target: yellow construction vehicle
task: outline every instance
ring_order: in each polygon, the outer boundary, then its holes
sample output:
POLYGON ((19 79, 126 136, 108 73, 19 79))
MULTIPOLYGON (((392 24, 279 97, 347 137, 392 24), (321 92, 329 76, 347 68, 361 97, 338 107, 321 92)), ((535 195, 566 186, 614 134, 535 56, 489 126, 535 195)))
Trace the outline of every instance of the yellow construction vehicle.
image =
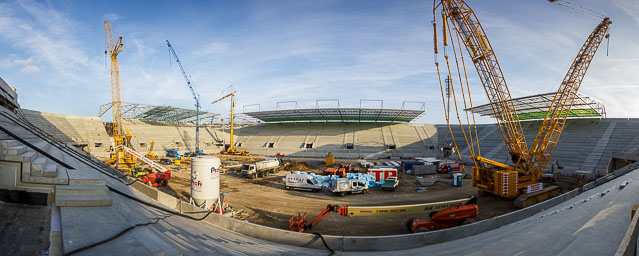
POLYGON ((154 143, 156 142, 152 141, 151 144, 149 151, 146 155, 147 158, 155 158, 158 156, 153 153, 154 143))
POLYGON ((105 21, 105 29, 108 51, 105 51, 105 56, 108 52, 111 58, 111 68, 110 72, 111 78, 111 83, 112 101, 111 108, 113 117, 112 132, 114 143, 110 156, 110 160, 105 163, 110 164, 115 164, 116 166, 122 164, 131 166, 136 164, 136 157, 123 150, 122 146, 130 147, 130 141, 132 136, 127 128, 126 130, 123 125, 123 115, 120 88, 120 82, 119 67, 117 57, 119 53, 123 51, 123 47, 122 36, 119 36, 117 41, 113 40, 112 30, 107 19, 105 21))
MULTIPOLYGON (((495 54, 483 28, 472 9, 462 0, 435 0, 432 13, 436 17, 436 10, 440 8, 443 25, 443 47, 450 46, 456 63, 450 64, 448 52, 445 47, 444 56, 448 73, 459 77, 458 85, 462 89, 456 93, 462 94, 465 108, 468 100, 472 110, 472 101, 461 45, 463 44, 478 73, 487 95, 499 127, 510 155, 510 163, 503 163, 482 157, 479 145, 474 119, 466 118, 467 124, 465 128, 457 112, 457 117, 474 163, 472 179, 472 185, 483 191, 507 198, 517 198, 515 206, 524 207, 560 194, 559 186, 543 187, 540 178, 552 156, 584 75, 611 22, 609 18, 604 18, 587 39, 572 64, 549 107, 531 148, 527 146, 522 127, 508 88, 495 54), (450 69, 457 63, 457 71, 450 69), (466 78, 464 82, 462 73, 466 78), (461 71, 460 66, 465 67, 461 71)), ((435 45, 434 49, 436 56, 439 52, 438 47, 436 22, 433 20, 435 45)), ((442 100, 444 100, 444 90, 441 79, 439 63, 436 58, 436 65, 442 92, 442 100)), ((447 116, 446 120, 452 135, 450 121, 447 116)), ((456 100, 454 85, 451 93, 456 100)), ((450 79, 451 83, 457 79, 450 79)), ((456 151, 459 151, 455 142, 456 151)))
POLYGON ((211 104, 214 104, 221 101, 226 98, 230 97, 231 99, 230 118, 230 143, 228 149, 224 149, 220 152, 221 154, 232 155, 242 155, 246 156, 250 154, 249 153, 245 151, 241 151, 236 149, 234 146, 234 108, 235 104, 234 100, 235 90, 233 85, 232 85, 228 88, 232 92, 212 102, 211 104))

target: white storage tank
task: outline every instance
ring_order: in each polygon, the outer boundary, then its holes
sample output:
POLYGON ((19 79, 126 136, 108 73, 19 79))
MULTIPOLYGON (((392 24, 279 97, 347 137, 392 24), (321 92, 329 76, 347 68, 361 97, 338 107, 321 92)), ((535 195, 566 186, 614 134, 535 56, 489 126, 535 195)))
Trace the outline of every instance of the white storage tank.
POLYGON ((211 206, 217 202, 219 197, 220 177, 220 170, 221 162, 218 157, 208 156, 196 156, 191 159, 191 197, 195 204, 199 206, 202 206, 206 209, 210 209, 211 206))

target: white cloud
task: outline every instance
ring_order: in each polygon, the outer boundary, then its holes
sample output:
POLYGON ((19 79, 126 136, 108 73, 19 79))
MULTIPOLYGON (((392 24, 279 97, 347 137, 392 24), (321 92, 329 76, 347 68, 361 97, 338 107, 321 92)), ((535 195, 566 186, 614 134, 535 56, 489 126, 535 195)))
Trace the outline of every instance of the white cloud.
POLYGON ((628 15, 629 15, 635 19, 635 21, 639 23, 639 5, 638 5, 636 0, 612 0, 611 2, 616 6, 623 11, 628 15))
POLYGON ((227 51, 229 50, 229 46, 225 43, 221 42, 213 42, 203 47, 202 50, 196 51, 193 53, 201 55, 206 55, 215 54, 227 51))
POLYGON ((26 74, 36 73, 40 72, 40 68, 38 66, 32 65, 27 65, 21 69, 21 73, 22 72, 26 74))
POLYGON ((13 62, 9 59, 2 59, 4 60, 0 60, 0 67, 4 68, 8 68, 12 66, 13 66, 13 62))
MULTIPOLYGON (((13 48, 23 50, 25 54, 33 56, 25 60, 15 59, 15 64, 29 65, 36 60, 40 63, 52 67, 57 79, 64 79, 67 83, 55 83, 69 85, 75 83, 85 83, 95 80, 96 74, 102 71, 99 62, 93 61, 83 52, 81 45, 81 40, 76 35, 77 25, 64 14, 41 4, 30 1, 22 1, 17 4, 0 4, 0 13, 4 13, 0 18, 0 38, 13 48)), ((25 70, 35 72, 35 68, 31 67, 25 70)))
POLYGON ((107 13, 109 14, 105 14, 104 17, 105 20, 114 21, 122 19, 123 18, 119 15, 115 13, 107 13))
POLYGON ((33 63, 33 59, 31 58, 27 58, 29 59, 15 59, 13 62, 16 64, 25 65, 29 65, 33 63))

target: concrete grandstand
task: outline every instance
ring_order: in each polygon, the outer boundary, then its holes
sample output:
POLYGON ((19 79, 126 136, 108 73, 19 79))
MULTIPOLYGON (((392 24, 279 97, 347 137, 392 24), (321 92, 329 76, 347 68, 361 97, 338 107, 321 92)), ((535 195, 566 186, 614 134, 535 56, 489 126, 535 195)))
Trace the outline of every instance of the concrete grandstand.
MULTIPOLYGON (((452 126, 453 132, 452 137, 446 125, 402 123, 398 124, 374 123, 296 123, 259 124, 235 128, 235 147, 257 154, 270 155, 282 154, 303 157, 324 157, 329 152, 340 158, 380 159, 385 158, 435 157, 441 155, 441 146, 452 145, 453 136, 459 146, 462 156, 469 157, 469 153, 459 126, 452 126)), ((605 175, 614 153, 632 154, 637 152, 639 139, 639 119, 597 118, 595 119, 577 119, 569 120, 553 157, 553 162, 561 167, 561 172, 567 174, 579 172, 594 178, 605 175)), ((83 149, 97 157, 104 157, 108 152, 110 144, 106 129, 98 117, 79 116, 55 114, 24 110, 25 116, 30 122, 57 139, 83 149)), ((194 125, 127 119, 126 124, 133 135, 132 144, 136 150, 143 152, 148 151, 151 141, 155 141, 155 151, 161 153, 166 149, 179 147, 187 151, 194 150, 194 125)), ((501 134, 496 124, 480 124, 477 129, 481 147, 489 150, 483 154, 488 158, 506 159, 508 154, 501 134)), ((228 128, 224 129, 219 125, 206 125, 201 128, 201 148, 208 153, 219 152, 229 140, 228 128)), ((541 121, 528 121, 523 123, 527 140, 533 141, 541 121)))

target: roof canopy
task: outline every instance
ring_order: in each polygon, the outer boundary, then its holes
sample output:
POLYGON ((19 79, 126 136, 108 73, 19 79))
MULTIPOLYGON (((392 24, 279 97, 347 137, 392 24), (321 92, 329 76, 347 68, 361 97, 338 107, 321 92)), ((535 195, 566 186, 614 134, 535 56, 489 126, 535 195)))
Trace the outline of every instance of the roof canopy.
POLYGON ((324 122, 409 122, 421 115, 425 111, 421 110, 389 109, 351 108, 315 108, 313 109, 297 109, 266 111, 243 113, 246 115, 260 120, 266 122, 311 122, 315 121, 324 122))
MULTIPOLYGON (((553 100, 555 93, 546 93, 513 99, 513 104, 517 112, 519 120, 528 120, 543 119, 545 116, 553 100)), ((574 101, 568 116, 570 118, 601 117, 605 117, 605 107, 603 103, 591 97, 578 93, 577 97, 574 101)), ((472 108, 472 112, 485 116, 495 117, 490 104, 486 104, 472 108)), ((465 111, 470 111, 471 109, 465 109, 465 111)))
MULTIPOLYGON (((123 116, 125 118, 147 120, 175 122, 186 122, 195 120, 196 114, 196 110, 180 108, 168 106, 151 105, 136 103, 132 103, 122 102, 123 116)), ((101 116, 107 112, 112 107, 112 103, 108 103, 100 106, 99 116, 101 116)), ((211 118, 215 115, 204 111, 199 111, 200 119, 211 118)))

